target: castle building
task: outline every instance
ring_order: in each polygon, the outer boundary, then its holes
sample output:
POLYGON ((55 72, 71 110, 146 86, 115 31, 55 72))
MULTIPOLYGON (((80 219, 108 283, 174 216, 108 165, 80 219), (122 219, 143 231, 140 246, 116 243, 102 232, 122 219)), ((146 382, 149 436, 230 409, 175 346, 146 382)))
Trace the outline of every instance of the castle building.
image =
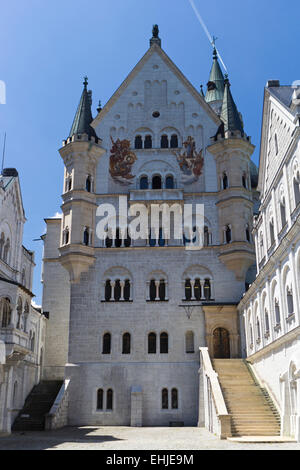
POLYGON ((43 310, 49 312, 47 329, 43 375, 44 380, 64 380, 68 390, 65 423, 72 425, 112 425, 153 426, 174 424, 197 425, 199 418, 199 347, 207 346, 211 358, 240 358, 240 330, 237 306, 244 292, 255 258, 252 236, 253 205, 257 203, 257 172, 251 158, 254 148, 244 130, 243 122, 232 96, 228 77, 224 77, 215 50, 206 95, 196 90, 162 49, 157 27, 155 25, 148 50, 103 108, 99 106, 96 118, 92 119, 91 96, 86 78, 76 114, 70 132, 59 151, 64 163, 64 175, 61 218, 46 220, 47 230, 44 239, 43 282, 43 310), (137 208, 163 204, 171 210, 174 205, 182 210, 187 205, 204 205, 204 222, 202 231, 191 231, 180 238, 169 232, 162 223, 154 230, 143 220, 144 237, 137 240, 131 237, 124 220, 119 216, 113 221, 116 227, 102 238, 97 235, 101 216, 111 206, 119 213, 119 205, 125 201, 131 215, 136 215, 137 208), (188 249, 189 241, 202 239, 203 247, 198 250, 188 249))
POLYGON ((254 219, 253 234, 256 248, 257 270, 257 277, 238 305, 242 329, 245 333, 242 338, 242 350, 279 410, 281 419, 281 435, 294 437, 300 442, 300 258, 300 127, 300 88, 296 86, 281 86, 278 80, 268 81, 265 91, 264 100, 258 188, 260 193, 261 203, 259 214, 254 219))
POLYGON ((23 227, 26 220, 24 212, 18 173, 15 169, 9 168, 3 170, 0 176, 0 432, 10 432, 12 424, 22 408, 27 396, 32 389, 40 380, 43 357, 46 325, 46 319, 39 311, 32 307, 31 301, 34 296, 32 292, 32 285, 34 264, 34 253, 28 250, 22 245, 23 233, 23 227))

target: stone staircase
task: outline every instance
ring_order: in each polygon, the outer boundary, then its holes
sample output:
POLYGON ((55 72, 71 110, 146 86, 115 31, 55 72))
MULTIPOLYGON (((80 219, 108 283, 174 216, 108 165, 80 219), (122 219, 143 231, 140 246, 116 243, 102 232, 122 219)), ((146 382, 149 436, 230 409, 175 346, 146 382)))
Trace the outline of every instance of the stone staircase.
POLYGON ((228 412, 231 416, 232 436, 280 436, 280 417, 275 407, 266 390, 259 386, 244 360, 240 359, 214 359, 212 361, 214 370, 218 373, 219 380, 228 412))
POLYGON ((27 397, 23 408, 15 420, 12 427, 12 431, 37 431, 45 429, 45 416, 50 410, 61 387, 63 382, 61 381, 42 381, 37 385, 35 386, 27 397))

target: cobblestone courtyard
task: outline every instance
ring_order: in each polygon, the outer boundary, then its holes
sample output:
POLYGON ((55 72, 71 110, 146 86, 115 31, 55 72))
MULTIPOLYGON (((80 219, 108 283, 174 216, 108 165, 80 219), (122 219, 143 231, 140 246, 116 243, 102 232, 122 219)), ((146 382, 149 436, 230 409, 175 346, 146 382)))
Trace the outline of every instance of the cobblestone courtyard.
POLYGON ((31 432, 17 433, 7 436, 0 436, 0 450, 300 450, 300 444, 294 443, 255 444, 237 443, 218 439, 203 428, 142 428, 120 427, 87 427, 67 427, 60 430, 47 432, 31 432))

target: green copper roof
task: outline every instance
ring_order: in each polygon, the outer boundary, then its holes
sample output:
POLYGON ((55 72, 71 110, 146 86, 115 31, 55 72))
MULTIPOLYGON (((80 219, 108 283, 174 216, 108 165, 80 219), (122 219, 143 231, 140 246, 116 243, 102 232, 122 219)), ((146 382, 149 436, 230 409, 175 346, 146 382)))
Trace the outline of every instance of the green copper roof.
POLYGON ((219 100, 223 100, 224 90, 224 77, 220 66, 218 60, 217 52, 214 48, 213 57, 213 63, 210 74, 209 81, 207 85, 208 86, 205 98, 206 102, 211 102, 219 100))
POLYGON ((242 134, 244 133, 242 121, 232 96, 230 89, 230 84, 228 78, 226 78, 225 81, 224 95, 221 114, 221 119, 224 123, 224 132, 231 131, 239 130, 242 134))
POLYGON ((89 137, 94 136, 92 137, 97 137, 94 129, 90 125, 93 119, 91 109, 92 100, 91 99, 91 92, 87 90, 87 83, 88 85, 87 77, 85 77, 84 82, 84 87, 78 107, 75 116, 69 135, 70 137, 75 134, 84 134, 82 133, 88 134, 89 137))

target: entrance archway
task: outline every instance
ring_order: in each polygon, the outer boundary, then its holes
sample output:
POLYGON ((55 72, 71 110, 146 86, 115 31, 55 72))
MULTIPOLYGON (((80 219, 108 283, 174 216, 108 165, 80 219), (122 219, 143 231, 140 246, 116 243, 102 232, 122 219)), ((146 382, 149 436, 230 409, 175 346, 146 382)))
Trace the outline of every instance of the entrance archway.
POLYGON ((227 330, 223 328, 217 328, 214 330, 213 337, 213 342, 214 358, 217 359, 226 359, 230 358, 230 347, 229 334, 228 330, 227 330))

